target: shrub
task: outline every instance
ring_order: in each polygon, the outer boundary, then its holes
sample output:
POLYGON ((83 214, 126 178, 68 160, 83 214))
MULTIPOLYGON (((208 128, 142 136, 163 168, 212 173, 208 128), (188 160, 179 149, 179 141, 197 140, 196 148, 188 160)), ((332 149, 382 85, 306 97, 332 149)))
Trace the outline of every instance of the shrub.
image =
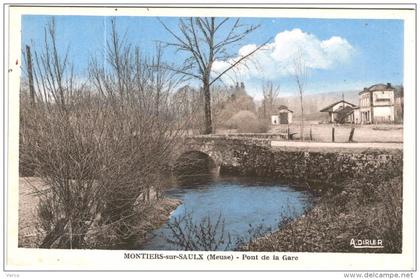
POLYGON ((203 218, 198 222, 193 221, 192 213, 185 212, 182 216, 174 218, 167 223, 171 233, 165 240, 182 250, 191 251, 206 251, 229 250, 232 245, 230 234, 225 232, 224 227, 224 220, 220 213, 216 220, 212 220, 210 216, 207 216, 203 218))
POLYGON ((248 122, 243 122, 238 125, 238 132, 241 133, 266 133, 269 129, 269 128, 266 122, 261 120, 252 120, 248 122))
POLYGON ((376 235, 379 235, 383 239, 385 246, 385 252, 401 253, 402 249, 402 177, 400 176, 379 185, 378 190, 378 203, 377 210, 378 214, 377 217, 379 226, 375 227, 377 230, 376 235))
POLYGON ((268 123, 262 120, 259 120, 256 115, 252 112, 250 111, 242 110, 232 116, 226 124, 231 128, 238 129, 238 132, 243 133, 263 133, 268 131, 269 127, 268 128, 268 123))
POLYGON ((139 56, 138 48, 134 51, 127 47, 117 36, 115 25, 112 26, 111 42, 107 47, 107 62, 112 65, 105 65, 93 61, 89 69, 91 79, 87 86, 79 86, 75 83, 68 60, 61 57, 54 46, 56 42, 54 20, 46 28, 45 47, 42 53, 33 55, 36 57, 34 70, 36 94, 36 102, 30 102, 23 91, 21 100, 20 161, 23 171, 29 165, 33 175, 43 179, 47 188, 39 189, 40 199, 38 209, 39 229, 45 237, 40 247, 81 248, 87 247, 86 236, 94 228, 102 233, 111 232, 116 236, 109 238, 124 240, 133 234, 132 224, 139 201, 148 204, 151 191, 159 193, 161 176, 172 150, 184 128, 182 100, 173 101, 170 94, 173 84, 172 76, 162 67, 151 65, 139 56))
POLYGON ((257 118, 255 114, 253 112, 245 110, 242 110, 232 116, 225 124, 231 128, 237 129, 240 123, 245 122, 256 120, 257 120, 257 118))

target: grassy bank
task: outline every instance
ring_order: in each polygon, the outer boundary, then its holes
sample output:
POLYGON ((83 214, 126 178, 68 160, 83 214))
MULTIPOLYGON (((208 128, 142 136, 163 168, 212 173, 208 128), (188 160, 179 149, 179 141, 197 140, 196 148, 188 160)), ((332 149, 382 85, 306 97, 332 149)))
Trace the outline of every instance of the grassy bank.
POLYGON ((136 249, 140 249, 143 244, 147 241, 148 234, 161 226, 167 222, 172 212, 181 204, 181 200, 163 197, 137 209, 136 215, 128 222, 130 225, 130 234, 124 239, 120 239, 116 236, 120 234, 116 232, 103 230, 103 228, 98 228, 98 230, 93 230, 92 233, 93 238, 88 242, 91 244, 89 248, 104 249, 123 249, 127 250, 136 249))
POLYGON ((247 251, 283 251, 306 252, 344 252, 401 253, 402 247, 402 175, 390 178, 382 178, 377 176, 356 181, 349 181, 342 184, 336 189, 327 191, 320 199, 316 206, 294 221, 284 221, 280 229, 270 234, 252 241, 240 249, 247 251), (352 240, 382 240, 384 248, 380 249, 364 248, 355 248, 350 244, 352 240))
MULTIPOLYGON (((106 249, 122 248, 126 249, 135 248, 142 244, 148 233, 166 223, 170 216, 170 213, 174 210, 181 204, 181 200, 167 198, 163 198, 152 200, 147 203, 142 203, 142 206, 137 206, 135 214, 126 219, 131 231, 124 240, 117 237, 120 233, 114 231, 122 226, 101 225, 99 220, 93 223, 85 237, 87 248, 106 249)), ((40 193, 35 193, 35 188, 47 190, 40 178, 32 177, 20 178, 19 185, 19 226, 18 243, 19 247, 34 248, 39 247, 45 235, 38 223, 37 212, 37 207, 39 203, 39 197, 40 193)))
MULTIPOLYGON (((331 188, 320 196, 315 205, 300 217, 294 220, 286 219, 280 223, 279 229, 269 234, 242 242, 240 250, 251 251, 284 251, 307 252, 352 252, 375 253, 401 253, 402 245, 402 174, 387 177, 376 174, 363 178, 342 183, 331 188), (381 240, 384 248, 380 249, 364 248, 355 248, 351 245, 351 241, 366 240, 381 240)), ((86 237, 87 248, 106 249, 139 249, 147 238, 148 233, 166 223, 171 213, 181 202, 175 199, 161 198, 137 208, 135 215, 126 220, 130 225, 131 232, 124 241, 116 237, 121 234, 114 231, 117 227, 101 225, 97 226, 93 225, 86 237)), ((20 183, 19 228, 19 247, 39 247, 39 242, 43 237, 42 231, 36 230, 37 225, 35 216, 37 201, 37 196, 33 194, 29 183, 39 183, 38 178, 21 179, 20 183)))

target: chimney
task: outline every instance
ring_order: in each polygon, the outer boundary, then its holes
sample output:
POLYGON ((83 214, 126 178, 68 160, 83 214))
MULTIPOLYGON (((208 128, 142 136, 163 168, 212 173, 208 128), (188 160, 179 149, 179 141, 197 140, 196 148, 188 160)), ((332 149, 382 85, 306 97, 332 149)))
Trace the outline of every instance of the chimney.
POLYGON ((391 83, 387 83, 387 88, 391 88, 391 83))
POLYGON ((368 87, 367 89, 365 86, 364 91, 368 91, 368 87))
POLYGON ((241 82, 241 88, 244 89, 245 87, 244 82, 241 82))

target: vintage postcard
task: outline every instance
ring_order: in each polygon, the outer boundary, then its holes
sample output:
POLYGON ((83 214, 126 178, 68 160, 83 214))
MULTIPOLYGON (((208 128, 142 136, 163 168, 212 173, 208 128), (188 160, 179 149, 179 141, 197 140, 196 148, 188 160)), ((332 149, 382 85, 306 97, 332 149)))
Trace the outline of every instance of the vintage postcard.
POLYGON ((25 5, 4 5, 5 95, 5 175, 4 194, 5 271, 88 270, 143 271, 176 270, 269 270, 414 271, 416 267, 416 154, 416 5, 195 5, 25 5))

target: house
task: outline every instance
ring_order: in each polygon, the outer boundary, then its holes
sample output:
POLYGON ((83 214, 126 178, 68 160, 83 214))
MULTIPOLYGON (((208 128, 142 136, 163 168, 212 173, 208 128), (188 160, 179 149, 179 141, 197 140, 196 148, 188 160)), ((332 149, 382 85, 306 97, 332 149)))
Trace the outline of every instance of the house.
POLYGON ((360 124, 379 123, 387 123, 394 122, 394 108, 395 88, 390 85, 392 84, 388 83, 386 84, 375 84, 368 88, 364 88, 364 90, 359 93, 360 119, 360 124))
POLYGON ((353 112, 359 108, 355 105, 344 100, 340 100, 340 101, 334 103, 320 110, 320 112, 328 112, 329 114, 329 122, 332 123, 354 123, 358 121, 357 116, 358 115, 353 112))
POLYGON ((282 105, 278 107, 278 113, 271 116, 271 121, 272 125, 286 124, 290 124, 292 123, 293 111, 287 108, 289 107, 282 105))

